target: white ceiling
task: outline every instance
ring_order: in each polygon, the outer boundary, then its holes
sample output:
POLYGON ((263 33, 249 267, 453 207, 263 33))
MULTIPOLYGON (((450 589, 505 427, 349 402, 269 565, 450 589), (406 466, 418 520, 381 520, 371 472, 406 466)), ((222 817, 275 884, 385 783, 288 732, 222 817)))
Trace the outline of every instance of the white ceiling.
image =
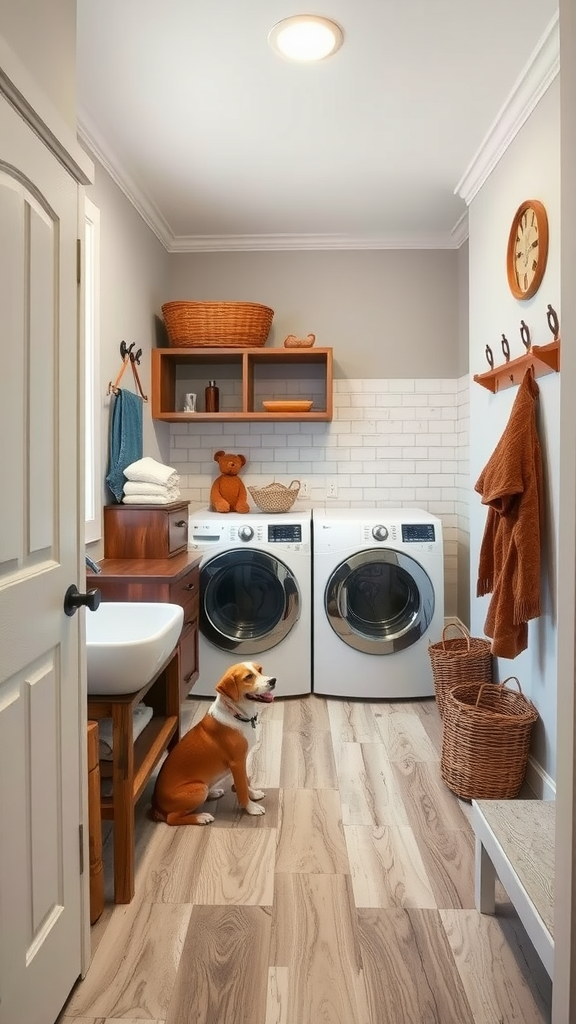
POLYGON ((518 97, 557 11, 557 0, 324 0, 320 7, 281 0, 78 0, 78 97, 80 132, 169 250, 423 246, 454 246, 463 236, 454 230, 466 208, 464 200, 453 193, 488 136, 497 135, 503 114, 514 120, 518 112, 507 101, 518 97), (294 65, 276 56, 266 42, 270 28, 284 17, 303 12, 327 15, 342 25, 345 41, 338 54, 316 65, 294 65))

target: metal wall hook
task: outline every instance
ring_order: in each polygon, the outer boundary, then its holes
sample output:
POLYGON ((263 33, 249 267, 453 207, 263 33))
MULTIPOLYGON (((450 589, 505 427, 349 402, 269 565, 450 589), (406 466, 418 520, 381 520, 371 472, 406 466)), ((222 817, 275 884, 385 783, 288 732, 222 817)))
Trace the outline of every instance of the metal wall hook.
POLYGON ((549 303, 547 306, 547 319, 548 325, 553 334, 555 341, 558 340, 559 332, 559 322, 558 317, 556 312, 549 303))
POLYGON ((524 320, 520 320, 520 335, 527 352, 529 352, 531 348, 531 338, 530 331, 524 320))

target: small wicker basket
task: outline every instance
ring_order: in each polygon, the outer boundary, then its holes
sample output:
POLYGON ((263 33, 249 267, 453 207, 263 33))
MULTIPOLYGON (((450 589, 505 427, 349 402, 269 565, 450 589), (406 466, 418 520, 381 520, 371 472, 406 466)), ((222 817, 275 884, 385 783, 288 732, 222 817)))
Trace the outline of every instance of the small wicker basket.
POLYGON ((517 796, 525 779, 532 727, 539 716, 535 707, 523 694, 518 678, 512 676, 498 684, 472 682, 454 687, 446 694, 441 761, 441 775, 448 787, 461 799, 511 799, 517 796), (505 685, 511 681, 516 682, 519 693, 505 685))
POLYGON ((225 302, 173 301, 163 304, 162 311, 170 345, 176 347, 260 347, 264 345, 268 337, 275 310, 261 304, 246 302, 225 302))
POLYGON ((296 500, 298 496, 300 488, 300 481, 294 479, 288 487, 279 483, 274 482, 262 488, 258 488, 251 486, 247 488, 258 508, 262 511, 268 513, 281 513, 289 511, 296 500))
POLYGON ((443 719, 447 692, 455 685, 473 682, 477 683, 492 682, 493 676, 493 664, 490 641, 482 638, 471 637, 467 629, 457 623, 448 623, 443 629, 441 642, 430 644, 428 649, 431 665, 437 704, 440 715, 443 719), (447 640, 446 635, 451 629, 461 635, 447 640))

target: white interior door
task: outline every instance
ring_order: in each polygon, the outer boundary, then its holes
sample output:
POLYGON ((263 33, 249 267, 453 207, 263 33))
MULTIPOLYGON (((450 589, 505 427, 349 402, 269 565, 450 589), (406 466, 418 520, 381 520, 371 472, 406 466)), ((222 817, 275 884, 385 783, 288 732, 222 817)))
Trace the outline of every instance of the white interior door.
POLYGON ((82 890, 79 830, 82 817, 83 767, 81 728, 80 614, 70 618, 63 613, 63 598, 70 583, 79 583, 78 490, 79 399, 76 246, 78 231, 78 184, 13 108, 0 98, 0 484, 0 1024, 53 1024, 82 968, 82 890))

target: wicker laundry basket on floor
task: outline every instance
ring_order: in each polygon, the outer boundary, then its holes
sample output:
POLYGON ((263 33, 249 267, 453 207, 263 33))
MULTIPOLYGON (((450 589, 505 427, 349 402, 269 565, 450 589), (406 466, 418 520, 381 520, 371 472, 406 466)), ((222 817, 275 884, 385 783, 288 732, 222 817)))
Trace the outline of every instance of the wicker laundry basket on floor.
POLYGON ((437 704, 440 715, 443 719, 447 692, 455 685, 473 682, 477 683, 492 682, 493 676, 493 665, 490 641, 482 638, 471 637, 467 629, 457 623, 449 623, 444 627, 441 641, 428 647, 432 671, 437 704), (458 637, 446 639, 449 631, 458 632, 458 637))
POLYGON ((446 694, 441 762, 441 775, 448 787, 462 799, 506 799, 517 797, 525 778, 532 728, 539 716, 535 707, 524 695, 517 677, 511 676, 499 684, 473 682, 454 687, 446 694), (512 682, 516 684, 518 692, 507 685, 512 682))

